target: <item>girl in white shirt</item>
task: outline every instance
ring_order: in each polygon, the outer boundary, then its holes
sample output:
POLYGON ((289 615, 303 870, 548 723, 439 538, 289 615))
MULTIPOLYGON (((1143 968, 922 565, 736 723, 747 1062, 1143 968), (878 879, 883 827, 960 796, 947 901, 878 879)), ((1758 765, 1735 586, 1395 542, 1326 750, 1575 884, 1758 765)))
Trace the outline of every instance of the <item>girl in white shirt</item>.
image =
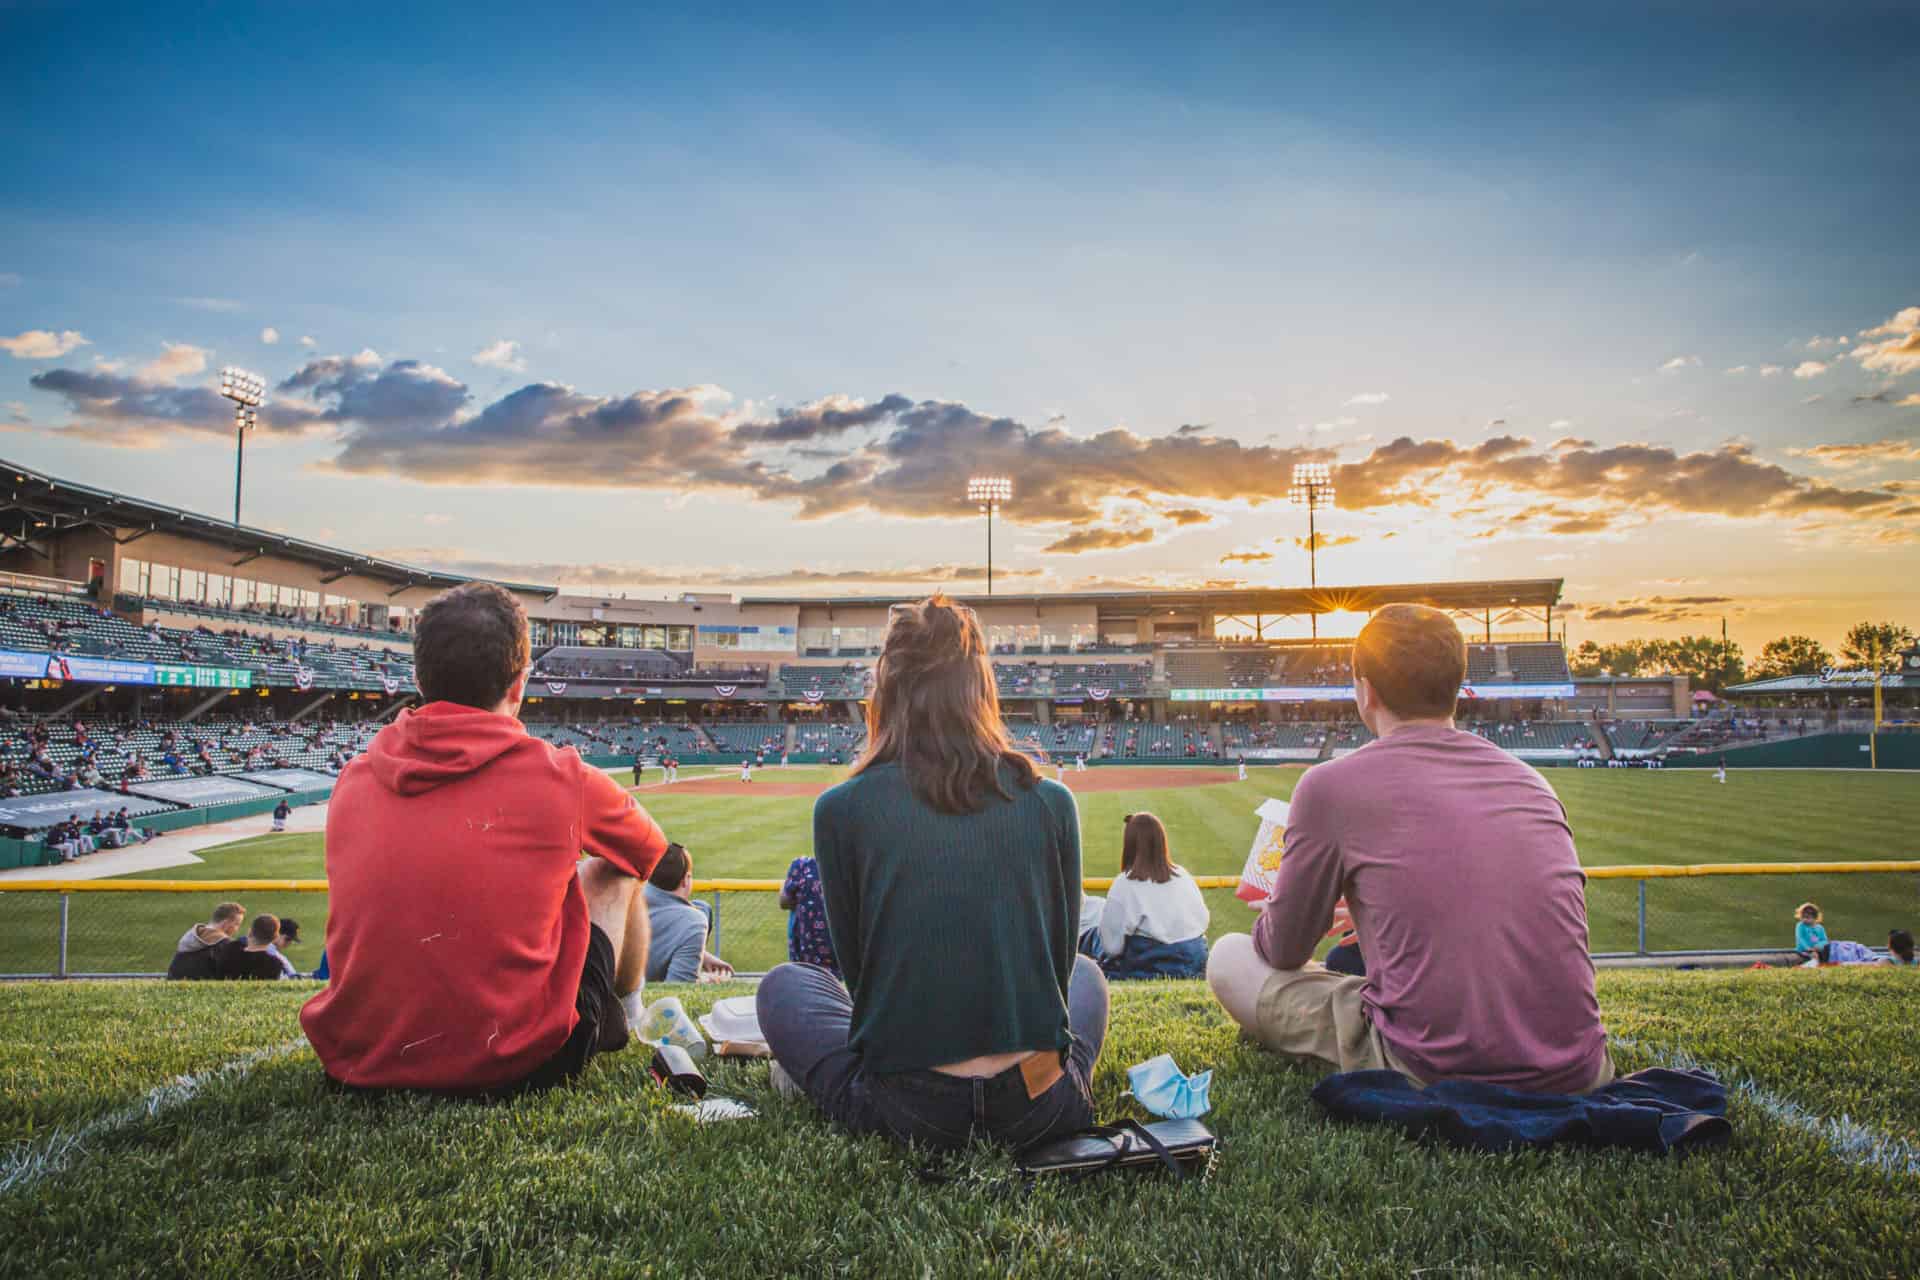
POLYGON ((1206 934, 1211 916, 1193 877, 1171 860, 1165 827, 1152 813, 1126 814, 1121 869, 1110 890, 1098 926, 1102 966, 1110 978, 1203 977, 1207 960, 1206 934))

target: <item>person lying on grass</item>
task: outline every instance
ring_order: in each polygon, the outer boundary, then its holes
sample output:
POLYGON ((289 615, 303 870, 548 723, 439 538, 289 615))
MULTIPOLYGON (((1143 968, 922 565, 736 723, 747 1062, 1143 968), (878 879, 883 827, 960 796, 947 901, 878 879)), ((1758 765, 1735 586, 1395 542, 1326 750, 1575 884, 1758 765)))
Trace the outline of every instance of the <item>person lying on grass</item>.
POLYGON ((1109 991, 1096 963, 1074 953, 1081 880, 1080 833, 1074 799, 1064 787, 1037 777, 1032 760, 1012 748, 1000 716, 987 645, 974 612, 939 596, 895 610, 879 660, 869 713, 869 742, 848 780, 822 794, 814 809, 814 844, 832 946, 847 983, 811 963, 784 963, 764 977, 755 999, 760 1026, 778 1066, 835 1122, 854 1133, 876 1132, 941 1148, 959 1147, 978 1134, 1018 1148, 1078 1131, 1093 1122, 1090 1077, 1106 1033, 1109 991))
POLYGON ((330 1080, 354 1088, 418 1090, 494 1097, 550 1086, 578 1075, 593 1055, 626 1046, 628 1014, 636 1014, 650 939, 641 886, 668 844, 656 822, 612 780, 577 756, 529 735, 518 718, 529 668, 528 623, 519 601, 491 583, 468 583, 437 596, 421 610, 414 632, 415 678, 426 705, 403 713, 342 771, 328 807, 325 848, 331 897, 325 944, 332 984, 303 1007, 302 1024, 330 1080))
POLYGON ((1214 944, 1207 979, 1224 1008, 1253 1039, 1279 1054, 1320 1062, 1341 1070, 1392 1069, 1422 1084, 1458 1078, 1553 1094, 1587 1093, 1614 1078, 1595 994, 1581 871, 1564 809, 1539 773, 1490 741, 1454 727, 1452 717, 1465 671, 1464 640, 1450 616, 1422 605, 1391 605, 1376 612, 1353 644, 1354 701, 1375 742, 1306 772, 1292 793, 1281 866, 1252 934, 1225 935, 1214 944), (1365 976, 1337 974, 1310 960, 1344 896, 1365 962, 1365 976))

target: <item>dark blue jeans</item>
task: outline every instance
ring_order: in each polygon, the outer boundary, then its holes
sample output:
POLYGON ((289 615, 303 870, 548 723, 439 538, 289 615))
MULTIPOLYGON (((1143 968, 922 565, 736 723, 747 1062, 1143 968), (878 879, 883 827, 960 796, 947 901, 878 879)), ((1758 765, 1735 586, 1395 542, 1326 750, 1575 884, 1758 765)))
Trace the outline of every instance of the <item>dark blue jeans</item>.
POLYGON ((777 966, 761 982, 755 999, 759 1023, 775 1059, 828 1118, 855 1134, 882 1132, 897 1140, 948 1149, 962 1147, 973 1137, 986 1137, 1017 1150, 1082 1130, 1094 1122, 1090 1077, 1106 1034, 1109 1002, 1106 980, 1092 960, 1077 957, 1068 992, 1069 1023, 1073 1038, 1060 1078, 1036 1098, 1030 1098, 1018 1065, 991 1077, 968 1079, 928 1070, 884 1074, 868 1072, 848 1043, 853 1003, 846 989, 828 970, 797 962, 777 966))

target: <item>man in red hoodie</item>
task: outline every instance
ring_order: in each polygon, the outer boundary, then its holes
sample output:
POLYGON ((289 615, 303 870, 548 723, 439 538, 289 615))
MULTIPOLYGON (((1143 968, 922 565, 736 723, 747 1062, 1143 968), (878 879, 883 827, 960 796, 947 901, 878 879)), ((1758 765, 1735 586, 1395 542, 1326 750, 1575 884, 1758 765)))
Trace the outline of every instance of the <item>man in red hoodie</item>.
POLYGON ((528 735, 518 717, 531 658, 526 616, 513 596, 492 584, 470 583, 441 594, 422 608, 415 630, 416 680, 426 705, 404 713, 340 774, 326 818, 326 862, 331 898, 326 940, 332 983, 301 1010, 303 1026, 330 1079, 346 1086, 496 1096, 543 1088, 578 1075, 593 1054, 623 1048, 629 1035, 622 996, 637 1002, 649 946, 648 914, 640 889, 668 842, 658 826, 631 796, 576 754, 528 735))

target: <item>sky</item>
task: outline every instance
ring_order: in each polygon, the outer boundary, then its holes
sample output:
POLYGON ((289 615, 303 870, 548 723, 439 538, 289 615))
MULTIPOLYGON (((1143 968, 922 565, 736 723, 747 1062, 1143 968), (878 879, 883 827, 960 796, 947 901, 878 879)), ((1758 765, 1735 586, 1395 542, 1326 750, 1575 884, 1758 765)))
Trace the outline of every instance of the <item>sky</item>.
POLYGON ((1827 641, 1866 617, 1920 625, 1920 134, 1912 125, 1920 36, 1904 4, 1345 5, 1314 15, 1257 6, 859 8, 731 7, 719 15, 616 4, 538 15, 524 6, 0 5, 0 457, 214 515, 231 511, 234 437, 218 369, 253 369, 271 389, 247 448, 245 519, 304 537, 458 571, 642 595, 979 589, 986 529, 962 493, 969 474, 1006 474, 1015 487, 993 537, 1001 590, 1307 582, 1306 515, 1286 499, 1295 463, 1329 464, 1336 504, 1317 516, 1321 584, 1564 577, 1572 641, 1728 629, 1750 651, 1788 631, 1827 641))

